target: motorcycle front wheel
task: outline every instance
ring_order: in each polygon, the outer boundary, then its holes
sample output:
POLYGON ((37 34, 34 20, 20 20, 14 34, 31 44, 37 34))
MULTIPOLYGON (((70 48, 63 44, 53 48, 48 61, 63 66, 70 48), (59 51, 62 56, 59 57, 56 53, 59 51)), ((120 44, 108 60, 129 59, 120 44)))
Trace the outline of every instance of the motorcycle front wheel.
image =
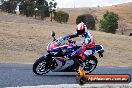
POLYGON ((85 66, 84 64, 83 67, 87 74, 92 72, 96 67, 98 62, 96 57, 94 56, 89 56, 89 59, 85 61, 87 62, 84 62, 85 66))
POLYGON ((47 73, 51 70, 49 60, 44 57, 40 57, 40 58, 36 60, 37 61, 33 64, 33 68, 32 68, 34 73, 38 75, 43 75, 47 73))

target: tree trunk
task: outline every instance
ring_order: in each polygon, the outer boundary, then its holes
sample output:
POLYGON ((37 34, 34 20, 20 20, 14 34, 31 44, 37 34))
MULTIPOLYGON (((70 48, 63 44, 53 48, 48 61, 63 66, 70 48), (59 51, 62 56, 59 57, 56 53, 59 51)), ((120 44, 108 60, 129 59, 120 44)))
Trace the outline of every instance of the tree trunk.
POLYGON ((51 12, 51 23, 52 21, 52 10, 51 12))

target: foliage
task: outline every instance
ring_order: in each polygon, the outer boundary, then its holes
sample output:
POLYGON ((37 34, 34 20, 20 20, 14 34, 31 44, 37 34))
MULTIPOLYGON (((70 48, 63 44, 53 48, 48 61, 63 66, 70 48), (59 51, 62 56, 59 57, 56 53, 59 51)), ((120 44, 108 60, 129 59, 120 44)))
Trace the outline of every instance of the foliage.
POLYGON ((40 16, 42 20, 46 17, 49 17, 49 6, 47 1, 45 0, 37 0, 36 3, 36 8, 38 8, 37 15, 40 16))
POLYGON ((117 28, 118 28, 118 21, 119 19, 118 14, 112 13, 114 12, 109 12, 107 11, 103 16, 103 18, 100 22, 100 30, 104 31, 105 32, 111 33, 115 33, 117 28))
POLYGON ((53 13, 54 10, 55 12, 54 8, 56 8, 57 4, 57 3, 53 1, 55 0, 50 1, 50 2, 49 4, 47 0, 10 0, 8 1, 4 1, 4 3, 0 6, 1 10, 9 13, 15 13, 16 5, 17 7, 18 3, 20 3, 19 8, 20 14, 25 15, 28 17, 33 17, 35 14, 35 19, 37 15, 39 17, 43 20, 45 17, 49 17, 51 12, 53 13))
POLYGON ((5 12, 11 13, 15 13, 15 9, 17 4, 17 0, 10 0, 8 1, 2 1, 3 4, 1 6, 1 10, 5 12))
POLYGON ((54 16, 54 20, 60 23, 63 23, 61 22, 67 23, 67 22, 69 18, 69 14, 63 11, 57 11, 59 12, 55 12, 54 16))
POLYGON ((30 16, 36 15, 41 17, 42 21, 44 18, 45 17, 49 17, 49 13, 48 2, 45 0, 22 0, 21 3, 21 7, 20 5, 21 10, 20 8, 22 14, 26 15, 27 17, 30 16), (36 9, 38 10, 35 10, 36 9))
POLYGON ((56 1, 55 3, 54 0, 53 0, 49 2, 49 8, 51 19, 51 23, 53 18, 53 13, 55 13, 55 9, 57 5, 56 1))
POLYGON ((22 13, 28 17, 32 17, 34 14, 34 2, 33 4, 32 0, 22 0, 21 2, 21 6, 20 7, 21 13, 22 13))
POLYGON ((76 24, 81 23, 79 22, 84 22, 86 24, 87 28, 92 29, 96 30, 95 29, 95 21, 94 17, 90 14, 84 14, 79 16, 78 16, 76 20, 76 24))

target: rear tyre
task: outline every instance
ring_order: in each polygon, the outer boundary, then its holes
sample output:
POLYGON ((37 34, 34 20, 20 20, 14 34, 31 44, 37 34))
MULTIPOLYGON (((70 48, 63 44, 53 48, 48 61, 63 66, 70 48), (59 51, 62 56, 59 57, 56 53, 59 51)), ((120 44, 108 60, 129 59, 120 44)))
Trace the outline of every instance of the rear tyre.
POLYGON ((37 60, 36 61, 33 65, 33 69, 32 67, 34 73, 38 75, 42 75, 48 73, 51 69, 49 59, 46 59, 45 57, 41 57, 37 60))

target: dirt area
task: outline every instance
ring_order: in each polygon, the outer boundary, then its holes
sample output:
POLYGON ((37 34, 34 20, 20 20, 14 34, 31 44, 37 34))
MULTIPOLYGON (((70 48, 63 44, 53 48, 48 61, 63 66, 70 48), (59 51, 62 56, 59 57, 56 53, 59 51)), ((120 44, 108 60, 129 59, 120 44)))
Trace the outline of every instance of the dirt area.
MULTIPOLYGON (((132 31, 132 2, 128 2, 130 3, 118 4, 120 5, 107 6, 101 7, 87 8, 88 7, 82 8, 74 8, 60 9, 58 10, 62 10, 68 13, 69 13, 70 17, 69 18, 68 23, 73 24, 75 24, 76 20, 76 19, 79 15, 86 14, 91 14, 95 17, 97 18, 96 25, 96 29, 99 30, 99 21, 102 20, 103 16, 103 13, 104 15, 107 11, 117 13, 119 17, 119 19, 118 24, 120 25, 124 24, 125 26, 124 36, 125 35, 129 35, 132 31)), ((120 27, 117 32, 117 34, 121 34, 120 27)))
MULTIPOLYGON (((50 33, 54 30, 56 33, 56 37, 75 32, 75 25, 73 24, 61 24, 54 22, 51 23, 48 19, 44 20, 45 21, 37 20, 36 20, 32 18, 27 18, 23 16, 13 15, 5 13, 0 13, 0 63, 32 63, 43 54, 46 53, 46 47, 48 43, 49 42, 53 39, 51 38, 50 37, 50 33)), ((98 58, 99 63, 97 64, 100 66, 132 66, 132 41, 132 37, 122 35, 112 34, 96 31, 90 31, 93 36, 94 36, 96 43, 97 44, 101 44, 103 45, 105 50, 104 57, 102 58, 100 58, 96 55, 98 58)))
POLYGON ((71 18, 67 21, 70 23, 75 23, 76 21, 77 16, 83 14, 91 14, 98 17, 96 18, 99 20, 101 20, 103 18, 103 14, 107 12, 108 11, 113 12, 118 14, 120 18, 120 20, 122 20, 128 23, 132 23, 132 14, 131 16, 132 12, 132 2, 128 2, 130 3, 125 3, 117 5, 110 6, 98 7, 94 7, 90 8, 86 7, 82 8, 65 8, 63 9, 64 8, 60 9, 57 10, 62 10, 69 13, 70 17, 71 18))

